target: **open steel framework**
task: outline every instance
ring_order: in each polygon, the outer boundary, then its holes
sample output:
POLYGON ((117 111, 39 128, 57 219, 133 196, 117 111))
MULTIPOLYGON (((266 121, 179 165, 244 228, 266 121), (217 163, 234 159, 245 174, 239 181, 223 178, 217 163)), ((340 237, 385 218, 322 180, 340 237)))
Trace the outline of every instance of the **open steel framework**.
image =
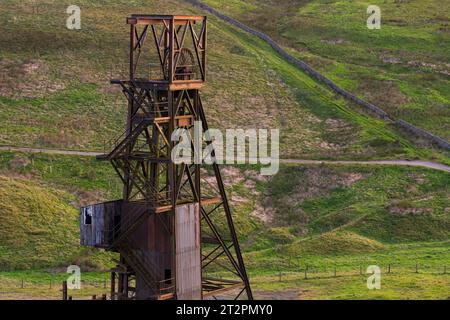
MULTIPOLYGON (((163 217, 174 212, 176 206, 199 202, 201 225, 201 242, 202 298, 222 296, 236 298, 253 298, 237 237, 219 166, 215 163, 209 166, 197 164, 175 164, 170 157, 175 144, 171 139, 172 133, 178 128, 185 128, 193 137, 194 121, 201 121, 204 133, 208 126, 199 92, 205 82, 206 73, 207 21, 205 16, 140 15, 132 15, 126 19, 130 27, 129 78, 124 80, 112 80, 111 83, 120 85, 128 101, 128 112, 125 132, 110 143, 108 152, 97 159, 110 161, 124 185, 122 215, 120 226, 108 231, 111 242, 109 248, 120 253, 120 262, 111 275, 111 296, 120 299, 129 299, 135 297, 133 283, 139 279, 154 291, 154 298, 159 299, 177 298, 172 279, 159 280, 152 270, 157 269, 154 259, 135 249, 141 245, 136 237, 139 229, 149 215, 156 215, 163 227, 155 232, 172 234, 174 225, 163 217), (146 55, 153 55, 153 64, 149 64, 146 55), (219 276, 211 276, 208 268, 212 268, 212 273, 219 276), (230 279, 224 277, 228 274, 230 279)), ((198 157, 198 152, 192 144, 192 154, 198 157)), ((204 144, 211 147, 211 141, 204 144)), ((214 156, 213 148, 210 155, 214 156)))

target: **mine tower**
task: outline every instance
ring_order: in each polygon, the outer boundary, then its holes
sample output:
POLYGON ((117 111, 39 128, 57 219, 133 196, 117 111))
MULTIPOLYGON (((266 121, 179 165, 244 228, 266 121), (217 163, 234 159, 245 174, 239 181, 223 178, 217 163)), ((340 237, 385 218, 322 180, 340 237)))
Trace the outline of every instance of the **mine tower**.
POLYGON ((205 16, 151 15, 131 15, 126 21, 130 28, 129 57, 129 78, 111 80, 112 84, 120 86, 128 102, 128 110, 125 130, 119 137, 112 139, 105 153, 99 156, 98 160, 110 162, 123 183, 123 199, 82 207, 80 218, 81 244, 106 249, 119 253, 120 257, 116 268, 111 271, 111 299, 155 299, 159 300, 172 299, 245 298, 252 299, 252 293, 240 249, 220 170, 218 165, 174 163, 170 156, 175 145, 171 138, 173 132, 179 128, 184 128, 193 136, 195 122, 200 120, 204 132, 209 128, 199 93, 206 80, 207 20, 205 16))

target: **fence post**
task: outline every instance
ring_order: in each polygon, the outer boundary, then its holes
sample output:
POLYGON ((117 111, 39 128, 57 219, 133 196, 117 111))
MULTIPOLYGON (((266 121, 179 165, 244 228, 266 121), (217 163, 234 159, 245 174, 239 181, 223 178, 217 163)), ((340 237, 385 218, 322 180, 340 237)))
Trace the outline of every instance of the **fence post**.
POLYGON ((63 300, 67 300, 67 281, 63 281, 62 286, 62 296, 63 300))
POLYGON ((420 264, 416 263, 416 271, 414 272, 419 273, 419 265, 420 264))
POLYGON ((388 268, 388 274, 392 273, 391 272, 391 266, 389 263, 388 268))
POLYGON ((110 292, 111 300, 115 300, 115 282, 116 274, 115 272, 111 272, 111 277, 110 292))
POLYGON ((360 275, 364 274, 363 273, 363 269, 361 265, 360 266, 360 275))
POLYGON ((21 282, 21 287, 23 290, 24 286, 24 281, 22 277, 21 282))
POLYGON ((308 271, 308 265, 305 266, 304 279, 308 279, 307 273, 308 271))

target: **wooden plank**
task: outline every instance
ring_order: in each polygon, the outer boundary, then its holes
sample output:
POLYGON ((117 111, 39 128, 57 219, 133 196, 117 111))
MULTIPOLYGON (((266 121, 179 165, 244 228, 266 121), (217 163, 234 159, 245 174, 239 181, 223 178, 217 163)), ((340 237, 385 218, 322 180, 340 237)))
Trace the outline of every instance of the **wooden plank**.
POLYGON ((159 295, 157 296, 157 300, 168 300, 173 299, 175 295, 173 294, 175 293, 169 293, 167 294, 159 295))
MULTIPOLYGON (((175 81, 175 82, 170 84, 169 87, 170 90, 175 91, 183 90, 200 89, 204 86, 204 84, 202 80, 195 80, 196 81, 194 82, 189 82, 189 80, 185 80, 187 81, 179 82, 175 81)), ((190 81, 194 81, 194 80, 192 80, 190 81)))
POLYGON ((222 201, 221 197, 216 197, 214 198, 206 199, 202 199, 201 202, 202 205, 212 205, 221 203, 222 201))
MULTIPOLYGON (((159 117, 154 119, 154 122, 159 124, 160 123, 166 123, 171 119, 168 117, 159 117)), ((189 119, 191 119, 194 117, 191 115, 184 115, 180 116, 176 116, 175 119, 177 121, 189 119)))
MULTIPOLYGON (((204 80, 174 80, 174 82, 170 83, 168 81, 135 79, 134 83, 138 88, 147 89, 152 89, 165 90, 169 89, 173 91, 187 90, 192 89, 199 89, 203 88, 204 84, 204 80)), ((126 80, 112 79, 114 80, 109 81, 113 84, 129 84, 130 82, 126 80)))
POLYGON ((184 15, 146 15, 134 14, 129 17, 126 20, 128 24, 138 24, 143 25, 141 24, 151 25, 164 24, 164 22, 172 19, 174 20, 174 24, 179 25, 188 23, 189 20, 193 23, 199 22, 204 20, 205 18, 204 16, 184 15))

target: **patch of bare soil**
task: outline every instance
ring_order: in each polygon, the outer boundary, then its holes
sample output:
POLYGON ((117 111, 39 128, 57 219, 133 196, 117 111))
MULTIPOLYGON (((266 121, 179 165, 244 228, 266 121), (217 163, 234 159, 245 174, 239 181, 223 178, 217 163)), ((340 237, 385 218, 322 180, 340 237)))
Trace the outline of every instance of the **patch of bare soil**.
POLYGON ((380 58, 384 63, 391 64, 400 64, 402 62, 400 58, 392 56, 387 56, 381 55, 380 58))
MULTIPOLYGON (((298 300, 300 294, 299 290, 289 289, 277 291, 263 290, 254 290, 253 295, 255 300, 298 300)), ((217 299, 222 300, 229 300, 234 298, 239 292, 239 290, 233 290, 231 292, 216 296, 217 299)))
POLYGON ((438 30, 441 32, 446 33, 450 33, 450 24, 447 22, 443 22, 445 23, 441 23, 438 30))
POLYGON ((232 203, 236 205, 237 205, 248 202, 248 199, 240 196, 236 195, 233 194, 231 198, 232 203))
MULTIPOLYGON (((274 226, 277 203, 280 204, 282 203, 284 208, 295 208, 296 221, 299 223, 298 233, 303 235, 308 233, 308 229, 300 226, 308 224, 309 216, 297 207, 305 200, 326 194, 332 190, 341 187, 349 187, 364 177, 362 173, 351 172, 339 173, 323 167, 312 167, 305 169, 302 183, 297 184, 293 189, 280 199, 274 199, 267 195, 259 196, 254 209, 251 215, 259 219, 267 225, 274 226)), ((278 212, 284 216, 287 212, 278 212)), ((278 222, 282 221, 284 219, 279 219, 278 222)))
POLYGON ((12 171, 0 171, 0 175, 6 177, 15 179, 19 179, 30 180, 36 178, 36 174, 32 173, 20 173, 12 171))
POLYGON ((381 50, 383 51, 377 53, 373 51, 372 50, 372 54, 374 54, 378 55, 379 59, 388 64, 399 64, 403 62, 402 57, 408 53, 404 52, 406 53, 396 51, 386 50, 381 50))
POLYGON ((32 162, 26 157, 24 157, 19 155, 15 155, 13 159, 10 162, 10 168, 14 171, 20 170, 20 169, 24 168, 30 164, 32 162))
POLYGON ((415 59, 413 58, 418 58, 412 56, 408 53, 403 51, 393 52, 388 50, 384 50, 378 54, 379 58, 385 63, 390 64, 402 64, 407 65, 418 68, 429 68, 434 72, 446 75, 450 75, 450 64, 442 62, 442 63, 429 62, 415 59))
POLYGON ((301 293, 299 290, 294 290, 290 289, 292 290, 272 291, 260 290, 256 290, 254 293, 254 298, 258 300, 299 300, 299 297, 301 293))
POLYGON ((450 76, 450 64, 446 63, 431 63, 422 61, 418 61, 414 60, 408 62, 408 65, 416 67, 423 67, 432 69, 435 72, 449 76, 450 76))
POLYGON ((345 145, 351 141, 350 137, 354 134, 355 130, 353 126, 344 120, 328 118, 324 121, 325 127, 326 132, 331 136, 343 137, 347 137, 347 139, 342 139, 338 142, 328 142, 324 141, 320 143, 322 149, 331 150, 339 152, 341 149, 341 147, 345 145))
POLYGON ((276 208, 274 221, 276 226, 282 226, 295 224, 296 228, 295 234, 302 236, 309 233, 307 226, 311 218, 309 214, 304 211, 300 206, 305 200, 326 195, 330 193, 333 189, 344 187, 349 187, 364 177, 364 174, 353 172, 337 172, 325 167, 313 167, 309 168, 305 168, 301 179, 301 183, 297 184, 283 196, 278 199, 272 199, 274 208, 276 208))
POLYGON ((369 101, 374 104, 379 106, 383 109, 395 112, 399 107, 409 102, 409 97, 402 93, 395 83, 396 82, 390 81, 382 81, 370 79, 365 80, 367 81, 362 81, 358 90, 362 91, 369 101))
POLYGON ((233 184, 237 184, 243 181, 244 179, 243 175, 241 174, 240 170, 234 167, 229 166, 227 167, 222 168, 222 175, 224 180, 224 184, 227 188, 228 187, 232 186, 233 184))
POLYGON ((64 89, 66 85, 62 81, 57 82, 50 80, 48 76, 49 72, 49 69, 45 62, 41 60, 17 61, 2 59, 0 61, 0 95, 5 97, 16 98, 27 97, 31 98, 36 97, 41 97, 48 93, 52 93, 64 89))
POLYGON ((252 179, 252 180, 248 180, 246 181, 251 181, 253 180, 258 181, 262 182, 267 181, 270 179, 269 176, 265 176, 260 174, 260 172, 253 170, 246 170, 244 173, 244 175, 248 178, 252 179))
POLYGON ((317 168, 306 168, 304 175, 304 182, 297 185, 295 189, 290 192, 283 201, 289 204, 294 205, 298 204, 304 201, 304 200, 323 195, 334 189, 341 187, 349 187, 364 177, 361 173, 338 173, 326 168, 319 167, 317 168))
POLYGON ((347 43, 347 41, 344 41, 346 40, 339 38, 335 38, 337 39, 322 39, 321 42, 327 44, 331 45, 335 45, 347 43))
MULTIPOLYGON (((221 169, 221 170, 224 181, 224 185, 229 188, 236 184, 243 183, 244 185, 251 194, 256 197, 256 202, 252 212, 249 214, 252 216, 259 219, 266 224, 271 224, 275 211, 271 204, 271 199, 268 197, 261 197, 261 193, 256 188, 256 182, 262 182, 266 181, 270 178, 262 175, 257 171, 249 169, 242 173, 237 167, 228 166, 221 169)), ((248 197, 232 192, 230 200, 233 206, 238 206, 246 203, 250 201, 250 197, 248 197)), ((213 186, 217 186, 216 180, 213 175, 206 175, 206 170, 202 171, 204 179, 207 183, 213 186)))
POLYGON ((33 169, 31 171, 27 172, 23 171, 27 166, 31 164, 31 160, 29 160, 29 158, 21 156, 22 155, 15 155, 13 159, 10 160, 9 165, 9 169, 0 170, 0 174, 3 176, 16 179, 21 179, 30 180, 36 178, 37 174, 36 173, 33 169))
POLYGON ((329 118, 325 120, 325 124, 327 125, 327 131, 332 132, 340 132, 344 129, 351 127, 347 122, 339 119, 335 119, 329 118))
POLYGON ((95 203, 99 203, 106 200, 105 194, 101 191, 95 190, 96 191, 76 190, 71 190, 71 193, 75 195, 77 199, 76 201, 75 201, 70 204, 76 208, 81 207, 95 203))
POLYGON ((425 174, 419 173, 411 173, 410 172, 409 177, 413 179, 417 184, 422 185, 428 182, 428 180, 426 178, 425 174))
POLYGON ((392 214, 401 216, 416 215, 429 215, 433 213, 433 209, 431 208, 418 208, 408 207, 394 206, 389 209, 389 210, 392 214))
POLYGON ((267 225, 270 225, 273 221, 274 214, 275 210, 270 205, 266 205, 258 201, 255 206, 254 210, 250 213, 250 215, 256 218, 257 218, 267 225))

